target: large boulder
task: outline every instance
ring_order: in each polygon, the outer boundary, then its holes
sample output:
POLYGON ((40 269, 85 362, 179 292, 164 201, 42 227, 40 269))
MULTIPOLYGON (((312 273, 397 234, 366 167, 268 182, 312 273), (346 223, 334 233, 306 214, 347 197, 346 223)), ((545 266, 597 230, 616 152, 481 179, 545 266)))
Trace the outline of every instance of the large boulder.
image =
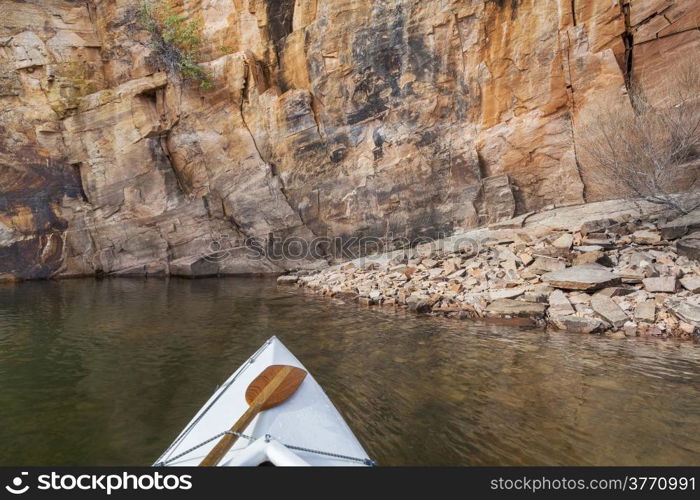
POLYGON ((700 232, 696 232, 682 239, 677 241, 676 246, 678 255, 682 255, 700 262, 700 232))
POLYGON ((661 277, 652 277, 643 279, 644 289, 649 292, 662 293, 674 293, 677 289, 678 284, 677 279, 673 276, 665 276, 661 277))
POLYGON ((661 242, 661 236, 658 232, 654 231, 644 230, 640 230, 635 232, 631 235, 632 241, 638 244, 647 245, 655 245, 661 242))
POLYGON ((687 276, 680 280, 683 287, 691 292, 696 293, 700 293, 700 276, 687 276))
POLYGON ((489 292, 489 296, 492 301, 503 299, 510 299, 518 297, 524 294, 525 290, 522 288, 505 288, 503 289, 493 290, 489 292))
POLYGON ((656 304, 654 300, 647 300, 637 304, 635 308, 634 313, 635 320, 650 323, 654 323, 656 316, 656 304))
POLYGON ((538 256, 532 264, 528 268, 529 271, 536 273, 544 273, 562 270, 566 268, 567 264, 566 261, 559 259, 551 257, 543 256, 538 256))
POLYGON ((548 296, 548 302, 549 306, 548 311, 549 316, 565 316, 572 315, 576 312, 565 294, 560 290, 555 290, 548 296))
POLYGON ((282 275, 277 278, 277 284, 280 285, 292 285, 296 284, 299 280, 299 276, 295 275, 282 275))
POLYGON ((541 303, 535 303, 509 299, 501 299, 493 302, 486 307, 486 315, 489 317, 500 317, 498 318, 513 317, 540 318, 544 316, 546 305, 541 303))
POLYGON ((196 278, 213 277, 220 274, 220 267, 218 263, 214 261, 199 257, 187 257, 176 260, 170 263, 170 274, 174 276, 189 278, 196 278))
POLYGON ((555 288, 590 291, 620 284, 621 280, 608 269, 602 266, 595 264, 585 264, 587 265, 574 266, 570 268, 558 271, 548 273, 542 276, 543 281, 548 283, 555 288))
POLYGON ((589 334, 604 330, 607 328, 607 324, 602 320, 595 318, 574 316, 573 314, 568 316, 559 316, 552 318, 551 322, 556 328, 575 333, 580 333, 589 334))
POLYGON ((666 304, 676 317, 688 323, 696 326, 700 326, 700 306, 681 299, 674 298, 668 300, 666 304))
POLYGON ((662 237, 669 240, 679 238, 691 231, 700 230, 700 207, 690 213, 675 219, 659 227, 662 237))
POLYGON ((629 319, 626 313, 618 306, 616 302, 606 295, 601 294, 597 294, 592 297, 591 304, 592 309, 600 316, 606 320, 616 328, 622 327, 629 319))

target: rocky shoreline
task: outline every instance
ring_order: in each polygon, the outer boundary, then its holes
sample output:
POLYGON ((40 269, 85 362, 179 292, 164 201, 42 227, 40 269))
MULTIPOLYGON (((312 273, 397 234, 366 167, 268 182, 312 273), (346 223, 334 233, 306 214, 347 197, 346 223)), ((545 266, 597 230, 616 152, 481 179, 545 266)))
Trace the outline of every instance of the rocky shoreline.
POLYGON ((529 214, 482 229, 467 232, 433 244, 339 264, 312 274, 300 273, 278 277, 279 285, 291 285, 329 296, 353 300, 363 304, 407 309, 420 314, 438 315, 461 319, 505 320, 523 324, 547 325, 565 331, 623 337, 647 336, 700 339, 700 210, 676 219, 654 206, 619 202, 604 202, 529 214))

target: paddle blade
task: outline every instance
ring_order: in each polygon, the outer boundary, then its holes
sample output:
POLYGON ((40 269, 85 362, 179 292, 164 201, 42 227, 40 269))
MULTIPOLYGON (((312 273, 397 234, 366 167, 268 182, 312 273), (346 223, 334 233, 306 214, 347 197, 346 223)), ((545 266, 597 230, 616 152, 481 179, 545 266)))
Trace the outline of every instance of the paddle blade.
POLYGON ((265 410, 275 407, 287 400, 299 387, 308 373, 300 368, 284 365, 273 365, 268 367, 257 377, 251 383, 248 387, 245 395, 247 403, 252 406, 258 398, 263 397, 258 402, 261 410, 265 410), (277 377, 278 384, 270 384, 277 377), (280 382, 279 376, 283 377, 280 382))
POLYGON ((268 367, 257 377, 251 383, 248 387, 245 395, 249 408, 231 428, 229 433, 222 437, 219 441, 199 465, 204 466, 216 466, 234 445, 238 437, 260 412, 279 405, 291 397, 301 384, 307 373, 303 370, 296 367, 285 365, 273 365, 268 367))

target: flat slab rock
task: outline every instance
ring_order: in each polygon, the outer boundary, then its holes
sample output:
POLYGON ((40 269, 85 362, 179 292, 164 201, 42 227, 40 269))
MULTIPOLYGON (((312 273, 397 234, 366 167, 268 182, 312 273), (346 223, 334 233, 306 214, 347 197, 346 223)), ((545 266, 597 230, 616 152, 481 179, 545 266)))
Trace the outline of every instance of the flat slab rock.
POLYGON ((700 293, 700 277, 694 276, 689 276, 681 279, 680 281, 683 287, 688 290, 694 293, 700 293))
POLYGON ((627 287, 608 287, 596 293, 606 295, 609 297, 623 296, 628 295, 635 292, 636 290, 635 288, 627 287))
POLYGON ((170 263, 170 274, 174 276, 186 277, 190 278, 197 277, 210 277, 217 276, 220 271, 219 264, 213 260, 209 260, 205 258, 192 258, 186 257, 174 261, 170 263))
POLYGON ((676 246, 678 255, 682 255, 700 262, 700 232, 695 232, 687 237, 677 241, 676 246))
POLYGON ((690 231, 694 231, 700 229, 700 208, 699 208, 660 227, 661 235, 667 239, 675 239, 681 237, 690 231))
POLYGON ((601 294, 595 294, 591 300, 591 307, 597 314, 609 322, 616 328, 622 327, 629 319, 627 315, 609 296, 601 294))
POLYGON ((675 277, 669 276, 659 277, 647 278, 643 279, 644 288, 649 292, 666 293, 674 293, 677 288, 677 281, 675 277))
POLYGON ((581 290, 590 291, 617 285, 621 283, 620 278, 614 275, 611 271, 604 267, 596 264, 577 265, 563 270, 548 273, 542 276, 542 279, 550 285, 556 288, 572 290, 581 290))
POLYGON ((648 300, 643 302, 638 303, 635 308, 634 315, 636 320, 650 323, 654 323, 655 319, 656 311, 656 304, 654 300, 648 300))
POLYGON ((573 244, 574 240, 573 236, 569 233, 565 233, 558 238, 552 242, 552 246, 561 249, 570 249, 573 244))
POLYGON ((583 253, 575 257, 574 261, 574 265, 581 265, 594 264, 601 260, 605 259, 606 255, 603 251, 592 251, 583 253))
POLYGON ((558 316, 551 319, 551 323, 558 329, 576 333, 590 334, 604 329, 608 326, 603 321, 596 318, 581 317, 570 315, 568 316, 558 316))
POLYGON ((490 317, 526 317, 530 318, 537 317, 543 317, 546 309, 546 305, 542 303, 535 303, 509 299, 501 299, 493 302, 486 307, 486 314, 490 317))
POLYGON ((566 316, 573 315, 575 311, 565 294, 560 290, 555 290, 549 295, 548 300, 549 305, 548 314, 551 316, 566 316))
POLYGON ((696 326, 700 326, 700 306, 678 299, 669 299, 666 304, 679 319, 696 326))
POLYGON ((506 289, 494 290, 490 291, 489 295, 491 300, 510 299, 518 297, 524 294, 525 290, 521 288, 512 288, 506 289))
POLYGON ((528 267, 528 271, 529 270, 536 273, 543 273, 557 271, 565 269, 567 265, 565 261, 558 259, 544 256, 540 256, 536 258, 535 262, 528 267))
POLYGON ((295 275, 282 275, 284 276, 279 276, 277 279, 277 284, 280 285, 292 285, 298 282, 299 281, 299 277, 295 275))
POLYGON ((653 245, 660 243, 661 239, 661 236, 658 232, 646 230, 640 230, 635 232, 631 236, 632 240, 636 243, 640 244, 653 245))

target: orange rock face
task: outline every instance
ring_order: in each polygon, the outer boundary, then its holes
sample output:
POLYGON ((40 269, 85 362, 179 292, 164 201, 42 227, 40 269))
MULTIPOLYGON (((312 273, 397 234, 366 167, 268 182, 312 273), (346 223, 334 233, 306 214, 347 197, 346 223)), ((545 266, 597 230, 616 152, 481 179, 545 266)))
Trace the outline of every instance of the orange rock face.
POLYGON ((202 25, 201 66, 209 73, 214 88, 205 90, 168 73, 153 55, 148 33, 134 24, 134 0, 96 0, 87 4, 65 0, 15 0, 0 6, 0 279, 104 274, 204 274, 267 273, 308 265, 321 255, 305 255, 304 259, 250 256, 250 241, 268 250, 287 237, 307 242, 319 237, 388 236, 411 238, 440 235, 552 204, 578 203, 607 196, 586 176, 586 163, 577 147, 581 117, 611 100, 628 106, 627 86, 638 83, 652 99, 661 94, 665 77, 700 50, 700 8, 694 0, 182 0, 170 2, 177 13, 202 25))

